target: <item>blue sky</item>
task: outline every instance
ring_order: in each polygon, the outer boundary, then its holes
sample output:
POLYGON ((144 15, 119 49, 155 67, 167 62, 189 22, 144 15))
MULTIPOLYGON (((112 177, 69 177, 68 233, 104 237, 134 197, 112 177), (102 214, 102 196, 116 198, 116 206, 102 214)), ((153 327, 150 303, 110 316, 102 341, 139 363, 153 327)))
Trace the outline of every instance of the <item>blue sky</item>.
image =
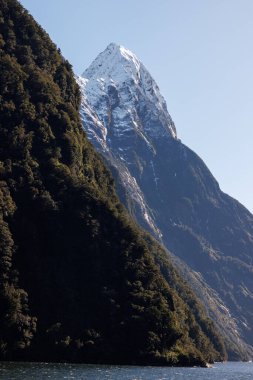
POLYGON ((21 0, 22 3, 49 34, 72 65, 77 74, 81 74, 96 56, 112 41, 124 46, 133 51, 143 62, 157 82, 167 102, 168 109, 176 125, 179 138, 202 158, 218 181, 222 190, 235 197, 253 213, 253 47, 253 0, 95 0, 21 0))

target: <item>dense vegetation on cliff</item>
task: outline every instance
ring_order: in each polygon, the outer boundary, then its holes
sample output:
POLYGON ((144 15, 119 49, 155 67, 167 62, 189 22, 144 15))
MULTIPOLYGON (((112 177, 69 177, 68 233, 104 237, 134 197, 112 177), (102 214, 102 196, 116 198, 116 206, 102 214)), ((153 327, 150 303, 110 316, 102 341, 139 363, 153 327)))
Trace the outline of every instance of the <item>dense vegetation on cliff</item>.
POLYGON ((205 316, 198 302, 166 260, 162 249, 143 233, 132 221, 118 200, 110 174, 86 138, 81 126, 78 113, 80 96, 70 65, 61 55, 48 36, 16 0, 0 0, 0 255, 0 359, 44 360, 125 363, 195 364, 224 358, 225 354, 222 342, 215 332, 214 326, 205 316))

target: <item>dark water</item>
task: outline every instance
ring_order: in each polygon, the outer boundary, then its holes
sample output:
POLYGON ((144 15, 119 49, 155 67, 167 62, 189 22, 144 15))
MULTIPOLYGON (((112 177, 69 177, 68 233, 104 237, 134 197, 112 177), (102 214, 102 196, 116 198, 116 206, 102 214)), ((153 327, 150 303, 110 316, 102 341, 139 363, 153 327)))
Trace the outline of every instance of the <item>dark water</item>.
POLYGON ((98 380, 172 380, 179 380, 183 379, 192 380, 253 380, 253 363, 234 363, 216 364, 211 368, 179 368, 124 366, 79 365, 69 364, 28 363, 27 363, 0 362, 0 379, 11 380, 21 379, 24 380, 42 380, 46 379, 59 380, 65 379, 98 380))

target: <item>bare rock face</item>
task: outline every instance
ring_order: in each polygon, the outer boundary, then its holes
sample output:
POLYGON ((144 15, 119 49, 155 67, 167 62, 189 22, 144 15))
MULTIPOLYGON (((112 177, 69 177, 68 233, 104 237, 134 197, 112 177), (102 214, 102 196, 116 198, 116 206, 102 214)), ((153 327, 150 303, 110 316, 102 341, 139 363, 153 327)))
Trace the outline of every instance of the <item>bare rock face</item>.
POLYGON ((156 83, 144 66, 132 52, 115 44, 110 44, 77 80, 82 92, 82 103, 80 111, 85 131, 97 150, 101 153, 114 176, 119 196, 140 225, 153 234, 171 253, 179 268, 203 302, 209 314, 218 324, 222 332, 230 342, 230 357, 247 359, 253 356, 253 264, 253 216, 240 203, 221 191, 217 182, 201 159, 177 138, 175 127, 164 100, 156 83))

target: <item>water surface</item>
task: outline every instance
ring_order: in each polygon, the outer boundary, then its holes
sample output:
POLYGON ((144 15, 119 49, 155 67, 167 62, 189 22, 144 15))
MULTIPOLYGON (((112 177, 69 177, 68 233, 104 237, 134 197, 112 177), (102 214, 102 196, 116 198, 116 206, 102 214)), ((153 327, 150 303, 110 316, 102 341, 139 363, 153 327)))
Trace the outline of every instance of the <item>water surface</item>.
POLYGON ((184 379, 191 380, 253 380, 253 363, 244 363, 240 362, 236 363, 231 362, 214 364, 212 368, 182 368, 160 367, 119 366, 93 365, 71 364, 34 363, 0 362, 0 379, 9 380, 43 380, 47 379, 56 380, 68 379, 81 380, 180 380, 184 379))

